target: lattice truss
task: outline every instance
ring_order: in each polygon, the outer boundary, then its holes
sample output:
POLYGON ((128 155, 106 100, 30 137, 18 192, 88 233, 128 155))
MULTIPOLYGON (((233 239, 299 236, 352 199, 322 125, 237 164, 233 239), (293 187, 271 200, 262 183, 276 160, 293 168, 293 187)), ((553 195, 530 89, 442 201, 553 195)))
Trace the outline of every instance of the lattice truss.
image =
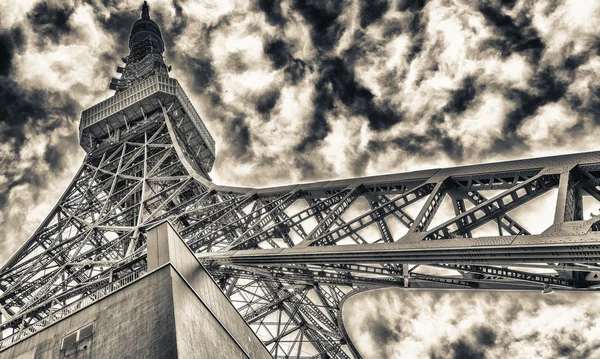
POLYGON ((194 155, 186 145, 188 133, 178 126, 181 109, 168 102, 159 110, 145 115, 118 135, 88 154, 72 182, 46 220, 0 272, 2 327, 4 335, 18 335, 108 284, 145 269, 145 229, 168 219, 207 267, 231 301, 276 358, 302 358, 311 357, 348 358, 354 350, 346 339, 339 307, 350 292, 375 287, 447 288, 580 289, 595 289, 600 251, 599 216, 583 216, 583 198, 600 201, 600 153, 593 153, 373 177, 261 189, 217 186, 193 167, 190 160, 194 155), (525 204, 534 212, 536 198, 554 192, 554 221, 542 234, 531 234, 528 223, 518 221, 514 210, 525 204))

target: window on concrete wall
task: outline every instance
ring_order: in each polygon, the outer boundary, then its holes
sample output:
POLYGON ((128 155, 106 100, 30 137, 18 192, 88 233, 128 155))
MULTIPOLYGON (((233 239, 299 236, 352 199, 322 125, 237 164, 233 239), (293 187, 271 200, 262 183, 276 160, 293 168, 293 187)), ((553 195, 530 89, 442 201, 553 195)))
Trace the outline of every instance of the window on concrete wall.
POLYGON ((89 337, 93 334, 94 324, 90 323, 70 333, 63 337, 61 344, 61 350, 66 350, 72 348, 76 344, 84 340, 89 337))
POLYGON ((77 342, 77 338, 78 332, 76 331, 64 337, 62 341, 61 350, 63 350, 71 347, 77 342))

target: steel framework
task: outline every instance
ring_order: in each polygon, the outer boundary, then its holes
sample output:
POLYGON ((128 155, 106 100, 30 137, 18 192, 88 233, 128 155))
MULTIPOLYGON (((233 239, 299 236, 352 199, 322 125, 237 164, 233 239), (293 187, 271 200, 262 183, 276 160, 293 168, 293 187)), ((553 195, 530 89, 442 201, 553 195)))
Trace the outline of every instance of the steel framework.
POLYGON ((116 95, 83 112, 80 127, 80 143, 87 153, 80 169, 48 217, 0 271, 0 310, 4 337, 0 348, 9 345, 144 273, 145 267, 145 229, 168 219, 207 267, 243 317, 276 358, 346 358, 358 354, 343 329, 340 305, 350 293, 374 287, 490 289, 593 290, 600 287, 600 215, 583 220, 583 196, 600 201, 600 151, 569 155, 267 188, 222 187, 209 180, 215 152, 215 143, 177 81, 169 77, 162 58, 163 45, 160 31, 144 5, 143 17, 134 24, 130 41, 130 51, 121 79, 111 81, 116 95), (553 224, 539 235, 529 233, 526 223, 519 223, 510 212, 550 191, 557 192, 553 224), (451 203, 452 215, 440 210, 444 203, 451 203))

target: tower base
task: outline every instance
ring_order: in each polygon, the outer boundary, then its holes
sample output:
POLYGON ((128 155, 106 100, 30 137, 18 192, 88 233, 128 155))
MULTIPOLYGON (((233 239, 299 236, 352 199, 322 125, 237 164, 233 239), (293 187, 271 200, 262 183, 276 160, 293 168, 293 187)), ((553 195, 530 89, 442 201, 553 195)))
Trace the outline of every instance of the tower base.
POLYGON ((160 358, 272 358, 267 350, 171 226, 166 222, 148 231, 148 273, 88 306, 69 315, 0 352, 0 359, 10 358, 23 359, 49 359, 160 358))

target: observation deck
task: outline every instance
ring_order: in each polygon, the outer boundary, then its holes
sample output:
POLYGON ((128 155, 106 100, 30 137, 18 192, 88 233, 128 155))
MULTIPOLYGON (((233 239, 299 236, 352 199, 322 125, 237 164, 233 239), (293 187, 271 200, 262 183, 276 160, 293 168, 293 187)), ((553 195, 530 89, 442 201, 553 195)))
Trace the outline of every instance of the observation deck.
POLYGON ((120 142, 120 132, 129 130, 133 126, 146 120, 152 114, 160 110, 162 106, 168 107, 171 120, 177 122, 180 133, 184 135, 182 140, 207 173, 211 170, 215 157, 215 142, 205 125, 181 86, 177 80, 157 73, 133 84, 128 88, 101 102, 83 111, 79 127, 79 138, 80 146, 88 153, 93 152, 97 145, 102 142, 120 142))

